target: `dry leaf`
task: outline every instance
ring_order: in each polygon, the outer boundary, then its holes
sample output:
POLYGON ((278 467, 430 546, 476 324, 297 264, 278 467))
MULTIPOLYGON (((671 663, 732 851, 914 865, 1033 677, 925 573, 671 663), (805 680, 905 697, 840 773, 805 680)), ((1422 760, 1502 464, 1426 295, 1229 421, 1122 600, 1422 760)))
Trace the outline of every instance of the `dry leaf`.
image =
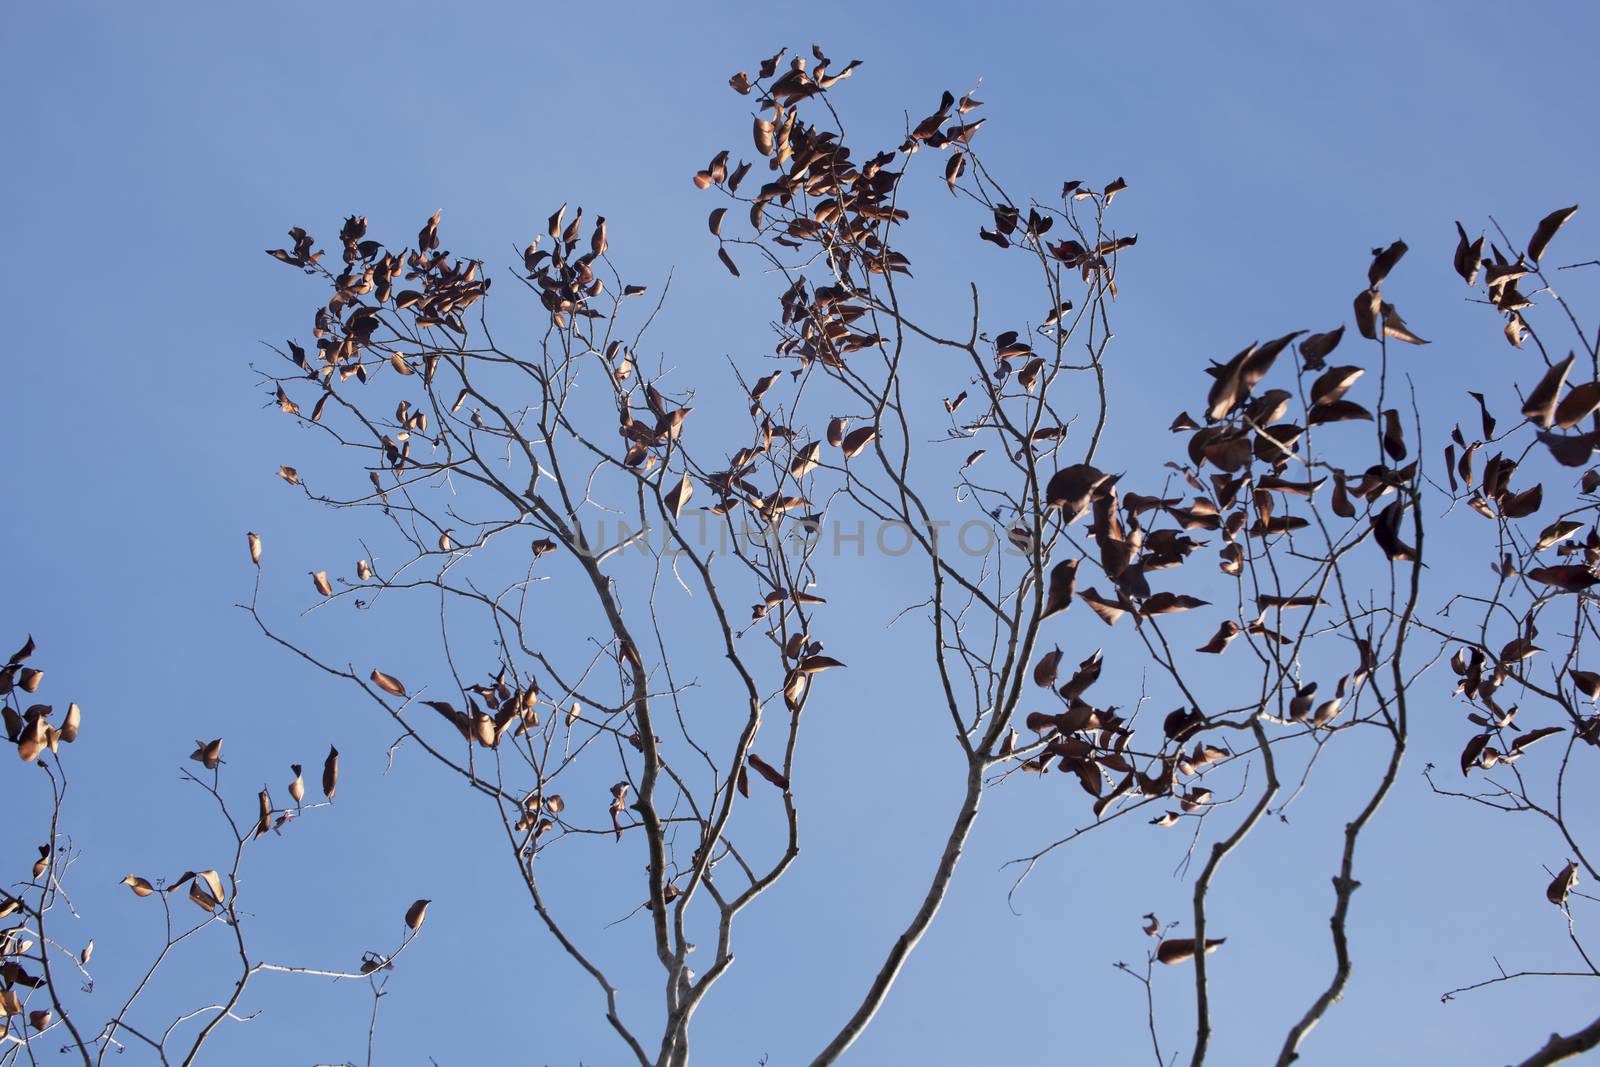
POLYGON ((399 697, 407 697, 406 687, 397 679, 374 668, 371 674, 371 679, 378 687, 391 695, 399 697))
POLYGON ((221 762, 220 755, 222 744, 222 739, 218 738, 208 742, 196 740, 196 750, 191 754, 190 759, 201 763, 209 770, 215 770, 221 762))
POLYGON ((1528 257, 1536 263, 1540 261, 1550 241, 1561 227, 1578 211, 1578 204, 1567 208, 1559 209, 1549 214, 1541 220, 1529 242, 1527 250, 1528 257))
POLYGON ((154 886, 145 878, 129 874, 120 883, 129 886, 136 895, 142 897, 148 896, 155 892, 154 886))
MULTIPOLYGON (((1163 940, 1157 948, 1157 959, 1163 964, 1174 964, 1188 961, 1196 955, 1197 945, 1194 938, 1163 940)), ((1209 955, 1225 942, 1226 938, 1208 939, 1204 942, 1204 952, 1209 955)))
POLYGON ((667 511, 675 521, 679 518, 683 507, 693 495, 693 484, 685 470, 678 485, 666 494, 665 501, 667 511))
POLYGON ((1546 890, 1546 897, 1554 905, 1564 908, 1569 894, 1578 882, 1578 866, 1576 862, 1569 861, 1553 879, 1546 890))

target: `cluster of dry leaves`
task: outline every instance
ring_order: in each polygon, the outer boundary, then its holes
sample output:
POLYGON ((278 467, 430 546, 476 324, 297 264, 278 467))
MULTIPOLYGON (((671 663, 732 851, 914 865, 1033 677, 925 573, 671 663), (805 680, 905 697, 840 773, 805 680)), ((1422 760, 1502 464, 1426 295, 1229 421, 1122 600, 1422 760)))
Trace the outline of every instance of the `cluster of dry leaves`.
MULTIPOLYGON (((841 83, 861 67, 783 50, 729 80, 748 109, 755 160, 722 149, 691 177, 694 187, 723 201, 708 214, 717 258, 773 286, 775 342, 770 358, 737 361, 735 403, 714 403, 679 369, 650 361, 642 345, 659 311, 612 253, 606 218, 556 209, 503 277, 535 303, 536 341, 513 347, 490 326, 486 262, 444 248, 439 213, 398 249, 369 236, 366 217, 349 216, 336 255, 302 229, 268 254, 327 287, 311 316, 311 343, 283 345, 284 368, 263 375, 273 405, 332 446, 277 473, 313 502, 367 513, 382 546, 363 544, 351 578, 312 561, 316 610, 377 626, 379 602, 404 616, 408 593, 439 632, 395 663, 358 667, 279 632, 255 596, 246 608, 268 638, 345 683, 401 731, 390 750, 421 751, 487 804, 502 825, 538 920, 595 986, 606 1021, 643 1065, 690 1063, 691 1025, 707 993, 732 970, 738 918, 792 867, 800 852, 800 801, 831 784, 801 742, 805 715, 839 715, 848 689, 818 679, 846 664, 826 646, 829 612, 863 610, 868 595, 832 585, 814 541, 762 535, 819 522, 825 514, 904 524, 923 570, 918 600, 902 612, 926 627, 925 714, 905 729, 947 734, 965 772, 951 781, 961 798, 925 892, 859 979, 858 1006, 824 1028, 813 1063, 832 1063, 862 1035, 946 897, 986 790, 1075 785, 1067 826, 1042 819, 1038 851, 1017 858, 1018 884, 1045 859, 1088 833, 1119 825, 1181 828, 1190 910, 1175 923, 1146 915, 1144 965, 1117 964, 1146 987, 1151 1055, 1165 1064, 1155 965, 1185 965, 1193 1026, 1181 1027, 1192 1064, 1209 1052, 1214 999, 1206 958, 1228 940, 1209 927, 1209 902, 1220 869, 1268 816, 1284 813, 1311 784, 1344 773, 1337 794, 1356 798, 1334 859, 1329 967, 1304 1004, 1285 1015, 1279 1064, 1298 1057, 1306 1037, 1343 996, 1358 946, 1349 925, 1360 837, 1397 782, 1412 741, 1411 703, 1448 671, 1473 729, 1462 749, 1466 787, 1436 790, 1502 812, 1533 813, 1566 853, 1544 893, 1571 936, 1572 978, 1597 979, 1573 911, 1580 876, 1594 874, 1566 797, 1600 742, 1592 587, 1600 583, 1600 353, 1542 264, 1574 207, 1550 213, 1523 246, 1471 238, 1459 223, 1454 267, 1519 349, 1503 380, 1476 398, 1482 433, 1470 439, 1458 424, 1434 468, 1405 353, 1428 343, 1400 316, 1390 279, 1409 249, 1402 240, 1375 249, 1346 323, 1255 342, 1194 374, 1191 409, 1171 421, 1172 462, 1131 471, 1108 454, 1108 423, 1152 415, 1107 395, 1106 370, 1124 260, 1138 236, 1120 231, 1112 205, 1128 200, 1129 183, 1069 181, 1046 200, 1013 198, 981 160, 973 94, 946 93, 899 141, 866 154, 851 149, 838 107, 841 83), (665 975, 659 1037, 618 1009, 618 986, 543 891, 548 879, 584 881, 599 849, 633 849, 644 876, 621 891, 665 975), (1423 581, 1438 522, 1492 529, 1492 573, 1481 589, 1436 590, 1423 581), (978 221, 955 298, 936 283, 953 265, 912 263, 897 239, 915 219, 952 211, 978 221), (981 559, 947 552, 930 532, 940 506, 990 525, 997 549, 981 559), (596 545, 583 532, 601 513, 668 531, 670 552, 628 537, 596 545), (1323 770, 1357 730, 1384 753, 1378 774, 1323 770), (1581 350, 1559 357, 1540 334, 1544 309, 1569 319, 1581 350), (691 517, 732 534, 716 552, 687 531, 691 517), (1517 388, 1519 421, 1491 409, 1517 388), (776 791, 752 798, 750 771, 776 791)), ((129 875, 141 897, 185 888, 207 919, 238 930, 238 859, 308 808, 300 765, 278 808, 267 790, 250 827, 234 826, 232 868, 189 872, 163 885, 129 875)), ((56 726, 33 693, 32 643, 4 669, 7 733, 26 761, 75 739, 75 704, 56 726)), ((1525 1062, 1552 1063, 1600 1044, 1600 1023, 1551 1039, 1525 1062)), ((43 918, 63 866, 44 848, 22 916, 43 918)), ((197 742, 193 756, 213 777, 195 780, 221 801, 221 741, 197 742)), ((368 954, 356 974, 390 970, 394 954, 368 954)), ((79 1047, 125 1041, 119 1019, 79 1047)), ((1452 540, 1447 558, 1477 552, 1472 529, 1452 540)), ((404 947, 421 924, 426 901, 407 912, 404 947)), ((337 786, 337 752, 323 771, 325 803, 337 786)), ((244 979, 206 1029, 232 1017, 244 979)), ((250 561, 264 568, 262 537, 247 535, 250 561)))

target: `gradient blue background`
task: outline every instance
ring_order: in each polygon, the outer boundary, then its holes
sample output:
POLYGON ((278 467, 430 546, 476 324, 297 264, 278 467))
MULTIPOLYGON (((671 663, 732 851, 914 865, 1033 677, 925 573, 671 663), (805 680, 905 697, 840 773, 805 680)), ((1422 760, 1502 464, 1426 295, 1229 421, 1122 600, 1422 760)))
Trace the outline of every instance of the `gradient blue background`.
MULTIPOLYGON (((1125 267, 1110 388, 1125 402, 1111 437, 1127 468, 1167 457, 1144 430, 1194 402, 1201 365, 1258 337, 1345 321, 1372 246, 1403 236, 1414 250, 1391 282, 1410 325, 1436 343, 1404 354, 1435 431, 1471 413, 1460 398, 1519 360, 1446 275, 1455 220, 1497 214, 1519 236, 1548 209, 1591 198, 1597 167, 1594 5, 1473 3, 977 5, 534 5, 24 5, 10 11, 3 49, 6 348, 0 644, 37 636, 51 699, 82 703, 74 899, 99 947, 100 1002, 120 993, 157 933, 155 909, 114 884, 127 871, 171 875, 216 852, 212 812, 175 774, 194 736, 225 735, 236 802, 247 812, 261 778, 281 792, 288 762, 316 764, 330 741, 347 754, 339 805, 283 839, 249 883, 261 955, 279 962, 345 966, 392 941, 412 897, 436 900, 425 934, 396 972, 378 1036, 380 1064, 623 1063, 592 986, 535 926, 486 809, 413 758, 382 776, 390 729, 365 707, 267 645, 233 605, 249 593, 244 530, 269 538, 269 608, 286 621, 310 602, 304 571, 356 554, 348 532, 271 476, 310 447, 268 408, 249 364, 285 336, 305 337, 314 290, 260 253, 297 222, 328 242, 352 211, 398 245, 441 207, 448 247, 503 263, 563 200, 609 217, 613 248, 641 282, 680 268, 653 344, 690 369, 769 349, 770 294, 715 267, 690 174, 726 143, 745 151, 746 110, 723 83, 784 44, 862 60, 845 105, 880 137, 980 78, 990 118, 978 146, 1011 188, 1048 197, 1064 177, 1129 180, 1117 223, 1141 236, 1125 267)), ((1183 843, 1132 831, 1093 835, 1037 871, 1009 913, 1000 863, 1083 821, 1077 787, 1029 780, 993 794, 946 909, 850 1063, 1146 1063, 1141 990, 1110 966, 1145 951, 1138 915, 1181 916, 1189 885, 1171 876, 1183 843)), ((1509 968, 1563 961, 1564 928, 1540 893, 1564 849, 1542 825, 1491 818, 1428 795, 1419 768, 1429 758, 1448 766, 1464 732, 1439 679, 1417 702, 1418 741, 1392 802, 1365 839, 1354 919, 1356 980, 1305 1050, 1305 1064, 1504 1063, 1595 1014, 1592 983, 1526 981, 1440 1005, 1441 991, 1509 968)), ((697 1024, 699 1063, 803 1062, 840 1023, 922 888, 952 805, 947 737, 905 700, 899 678, 857 662, 819 734, 801 864, 742 930, 737 970, 709 1000, 697 1024), (928 759, 869 775, 890 751, 928 759)), ((1365 763, 1356 744, 1284 826, 1265 824, 1225 870, 1214 922, 1232 938, 1214 960, 1215 1064, 1262 1062, 1328 973, 1328 878, 1365 763)), ((361 1061, 369 1000, 361 986, 264 976, 248 998, 260 1019, 219 1032, 213 1062, 256 1065, 361 1061)), ((638 926, 576 884, 560 892, 643 1021, 660 985, 638 926)), ((197 1006, 231 964, 217 929, 151 1011, 197 1006)), ((871 640, 916 585, 906 570, 862 564, 852 574, 881 598, 882 612, 840 625, 871 640)), ((3 854, 21 870, 38 831, 12 817, 20 800, 37 810, 40 783, 7 768, 3 854)), ((344 635, 333 617, 304 632, 358 663, 373 649, 426 649, 426 633, 344 635)), ((1159 976, 1164 1045, 1187 1053, 1191 997, 1186 970, 1159 976)), ((1439 557, 1430 587, 1438 604, 1458 566, 1479 572, 1488 558, 1475 543, 1439 557)), ((1562 252, 1600 248, 1594 214, 1580 214, 1562 237, 1562 252)), ((947 248, 984 269, 968 215, 947 248)), ((1071 620, 1078 644, 1100 640, 1088 615, 1071 620)))

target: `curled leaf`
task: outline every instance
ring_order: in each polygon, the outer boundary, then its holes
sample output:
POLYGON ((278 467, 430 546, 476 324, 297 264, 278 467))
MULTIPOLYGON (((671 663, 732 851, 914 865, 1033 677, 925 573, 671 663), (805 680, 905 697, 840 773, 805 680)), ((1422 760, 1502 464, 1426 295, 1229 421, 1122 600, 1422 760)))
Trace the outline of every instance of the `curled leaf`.
POLYGON ((752 752, 747 755, 747 761, 751 769, 753 769, 765 779, 778 788, 786 792, 789 790, 789 780, 780 771, 752 752))
POLYGON ((129 874, 120 883, 128 886, 138 897, 145 897, 154 893, 155 889, 151 882, 140 876, 129 874))
POLYGON ((877 436, 877 431, 875 427, 861 427, 844 435, 840 446, 845 457, 852 458, 861 453, 877 436))
POLYGON ((222 744, 221 737, 208 742, 196 741, 196 750, 191 754, 190 759, 202 763, 207 770, 215 770, 221 762, 220 755, 222 744))
POLYGON ((1578 866, 1576 862, 1569 861, 1558 873, 1548 886, 1546 892, 1546 897, 1550 902, 1558 907, 1565 907, 1568 896, 1578 881, 1578 866))
POLYGON ((331 801, 334 797, 337 786, 339 774, 339 755, 337 749, 331 746, 323 767, 321 783, 324 796, 331 801))
MULTIPOLYGON (((1170 965, 1188 961, 1197 954, 1197 942, 1194 938, 1164 939, 1157 948, 1157 958, 1159 962, 1170 965)), ((1204 952, 1209 955, 1226 942, 1224 938, 1208 939, 1204 943, 1204 952)))
POLYGON ((407 696, 407 691, 403 683, 397 679, 375 668, 371 674, 371 680, 381 689, 393 696, 402 697, 407 696))

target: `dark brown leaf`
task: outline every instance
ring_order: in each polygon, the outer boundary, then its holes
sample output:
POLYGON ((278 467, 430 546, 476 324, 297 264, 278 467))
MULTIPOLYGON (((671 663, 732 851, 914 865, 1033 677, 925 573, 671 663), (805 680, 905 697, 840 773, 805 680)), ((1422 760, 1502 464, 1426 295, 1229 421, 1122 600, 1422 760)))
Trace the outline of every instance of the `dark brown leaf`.
POLYGON ((1079 559, 1068 559, 1055 564, 1050 571, 1047 599, 1041 619, 1050 617, 1069 608, 1074 595, 1079 559))
POLYGON ((1546 216, 1539 222, 1533 235, 1530 239, 1527 250, 1528 257, 1536 263, 1540 262, 1549 243, 1558 231, 1578 210, 1578 204, 1567 208, 1559 209, 1546 216))
POLYGON ((1578 882, 1578 866, 1576 862, 1569 861, 1555 877, 1547 887, 1546 896, 1549 901, 1558 907, 1565 907, 1569 894, 1578 882))

